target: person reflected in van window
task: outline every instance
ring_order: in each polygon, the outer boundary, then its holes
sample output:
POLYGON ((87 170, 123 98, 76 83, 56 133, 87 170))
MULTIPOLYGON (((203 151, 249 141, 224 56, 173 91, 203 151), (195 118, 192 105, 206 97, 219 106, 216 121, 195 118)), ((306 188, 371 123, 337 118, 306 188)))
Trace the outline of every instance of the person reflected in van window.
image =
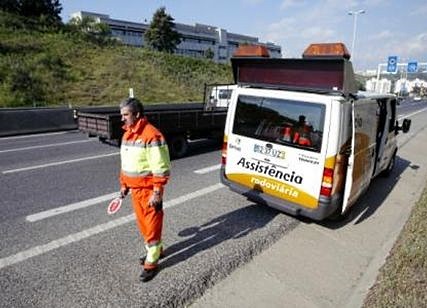
POLYGON ((299 118, 298 122, 295 127, 295 130, 293 138, 293 143, 304 146, 312 146, 311 134, 312 130, 312 126, 306 121, 306 117, 304 115, 300 115, 299 118))

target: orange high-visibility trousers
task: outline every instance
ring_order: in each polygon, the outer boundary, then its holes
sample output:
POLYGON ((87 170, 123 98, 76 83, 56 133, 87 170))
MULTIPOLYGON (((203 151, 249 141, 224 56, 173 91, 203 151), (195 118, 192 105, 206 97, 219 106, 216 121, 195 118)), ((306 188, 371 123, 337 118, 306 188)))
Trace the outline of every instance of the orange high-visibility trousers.
POLYGON ((148 202, 153 191, 152 189, 143 188, 141 189, 132 189, 132 194, 131 192, 133 206, 136 217, 137 224, 141 234, 144 238, 147 247, 153 245, 158 246, 159 251, 154 251, 155 257, 150 255, 150 251, 147 251, 147 259, 144 268, 149 268, 157 265, 158 258, 161 248, 161 239, 164 213, 163 210, 156 211, 154 207, 149 206, 148 202), (151 260, 151 264, 147 264, 147 260, 151 260))

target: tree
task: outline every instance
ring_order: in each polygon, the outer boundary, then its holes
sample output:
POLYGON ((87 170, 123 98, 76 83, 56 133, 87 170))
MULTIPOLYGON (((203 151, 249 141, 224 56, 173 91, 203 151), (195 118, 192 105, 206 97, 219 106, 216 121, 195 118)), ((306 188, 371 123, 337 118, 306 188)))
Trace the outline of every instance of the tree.
POLYGON ((20 15, 27 17, 34 18, 41 18, 51 25, 56 25, 61 23, 61 19, 60 14, 62 10, 62 7, 59 0, 20 0, 20 15))
POLYGON ((181 42, 181 37, 179 33, 174 30, 174 19, 168 14, 166 14, 165 7, 161 7, 154 13, 153 18, 148 29, 145 34, 145 39, 148 46, 156 50, 165 52, 172 53, 176 50, 176 46, 181 42))
POLYGON ((76 17, 72 18, 69 22, 68 24, 75 28, 79 31, 81 32, 90 34, 101 37, 106 37, 110 35, 111 33, 111 29, 106 23, 98 22, 92 17, 90 16, 83 16, 82 18, 76 17))
POLYGON ((205 58, 209 59, 213 59, 215 55, 213 50, 211 48, 207 48, 209 49, 205 50, 204 54, 205 58))
POLYGON ((15 14, 19 13, 19 2, 16 0, 2 0, 0 3, 0 10, 2 10, 11 13, 15 13, 15 14))
POLYGON ((57 25, 61 24, 61 19, 60 14, 62 10, 62 6, 58 0, 1 0, 0 5, 0 10, 1 10, 29 18, 35 18, 40 20, 49 25, 57 25))

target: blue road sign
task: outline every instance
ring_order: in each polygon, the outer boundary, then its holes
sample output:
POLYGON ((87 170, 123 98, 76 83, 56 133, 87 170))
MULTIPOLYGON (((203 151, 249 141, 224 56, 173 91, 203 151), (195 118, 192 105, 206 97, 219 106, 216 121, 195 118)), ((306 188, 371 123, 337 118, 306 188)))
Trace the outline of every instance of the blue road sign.
POLYGON ((413 62, 408 62, 407 68, 407 72, 409 73, 413 73, 417 72, 417 69, 418 65, 417 61, 411 61, 413 62))
POLYGON ((393 73, 397 71, 397 56, 389 56, 388 59, 387 68, 387 72, 389 72, 393 73))

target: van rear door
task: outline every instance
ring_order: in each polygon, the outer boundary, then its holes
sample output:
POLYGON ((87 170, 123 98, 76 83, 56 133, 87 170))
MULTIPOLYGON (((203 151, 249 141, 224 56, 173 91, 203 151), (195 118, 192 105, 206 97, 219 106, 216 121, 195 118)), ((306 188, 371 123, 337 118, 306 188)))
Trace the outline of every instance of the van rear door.
POLYGON ((326 103, 322 102, 325 98, 319 95, 311 94, 297 94, 284 91, 245 89, 245 94, 239 94, 233 116, 233 123, 228 132, 227 162, 225 168, 225 175, 227 179, 253 190, 275 197, 285 202, 289 202, 308 208, 318 208, 319 196, 325 159, 329 129, 329 125, 325 125, 329 120, 326 103))
POLYGON ((376 115, 377 107, 376 101, 372 101, 367 99, 353 101, 352 114, 351 153, 349 157, 343 203, 342 208, 342 212, 346 211, 368 187, 373 175, 375 164, 377 117, 376 115))
MULTIPOLYGON (((351 146, 351 151, 350 155, 348 159, 347 172, 346 177, 344 194, 342 208, 342 213, 347 210, 351 203, 349 202, 350 200, 350 196, 352 195, 353 181, 353 171, 355 168, 354 164, 355 160, 355 150, 354 152, 355 146, 355 114, 354 105, 353 103, 352 112, 352 123, 351 146)), ((354 196, 354 191, 353 194, 354 196)))

